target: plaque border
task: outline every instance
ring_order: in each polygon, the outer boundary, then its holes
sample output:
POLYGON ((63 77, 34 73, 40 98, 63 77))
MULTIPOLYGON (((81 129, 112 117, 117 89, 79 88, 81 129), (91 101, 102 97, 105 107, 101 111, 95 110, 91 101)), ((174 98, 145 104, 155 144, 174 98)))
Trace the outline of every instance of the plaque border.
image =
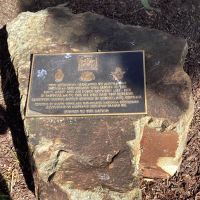
POLYGON ((75 52, 55 53, 37 53, 31 54, 32 59, 31 60, 31 66, 28 84, 28 88, 27 91, 28 97, 26 98, 25 109, 25 118, 32 118, 51 117, 78 117, 105 116, 127 116, 147 114, 147 103, 146 84, 146 75, 145 56, 145 51, 143 50, 129 50, 127 51, 110 51, 90 52, 75 52), (32 77, 34 66, 34 61, 36 56, 48 56, 72 54, 100 54, 119 53, 126 53, 129 52, 142 52, 143 58, 143 66, 144 86, 144 112, 132 113, 117 113, 97 114, 43 114, 39 113, 34 115, 30 113, 33 112, 38 113, 29 109, 30 92, 32 84, 32 77))

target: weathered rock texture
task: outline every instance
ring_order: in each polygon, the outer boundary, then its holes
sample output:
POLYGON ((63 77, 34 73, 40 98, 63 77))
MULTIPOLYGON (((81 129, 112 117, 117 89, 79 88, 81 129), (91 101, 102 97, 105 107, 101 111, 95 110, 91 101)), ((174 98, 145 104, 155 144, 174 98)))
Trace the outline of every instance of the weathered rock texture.
POLYGON ((74 15, 66 8, 53 8, 35 13, 22 13, 11 23, 7 27, 9 48, 17 76, 19 80, 19 87, 21 95, 21 112, 24 116, 27 96, 28 82, 30 67, 31 54, 38 53, 52 53, 75 52, 133 50, 144 49, 146 53, 146 67, 148 115, 105 117, 79 118, 56 117, 24 118, 24 123, 35 164, 35 181, 37 185, 37 194, 42 199, 52 199, 89 200, 125 200, 140 199, 140 192, 137 187, 137 180, 138 174, 152 178, 162 177, 167 178, 176 172, 181 162, 181 156, 185 146, 188 129, 193 113, 193 102, 191 98, 191 89, 189 77, 183 70, 183 62, 188 49, 185 40, 174 37, 160 31, 120 24, 110 19, 90 13, 74 15))
POLYGON ((20 5, 20 0, 12 1, 14 0, 0 0, 0 27, 4 25, 8 22, 15 18, 20 11, 21 10, 20 5))

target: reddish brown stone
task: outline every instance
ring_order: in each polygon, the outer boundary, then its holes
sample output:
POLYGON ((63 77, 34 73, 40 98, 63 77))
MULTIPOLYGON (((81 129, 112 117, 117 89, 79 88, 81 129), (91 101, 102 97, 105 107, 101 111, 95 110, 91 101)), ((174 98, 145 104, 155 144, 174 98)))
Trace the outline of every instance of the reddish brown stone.
POLYGON ((111 189, 112 191, 125 192, 131 190, 135 182, 132 176, 131 156, 128 150, 123 150, 122 152, 118 152, 111 161, 106 164, 106 162, 101 164, 100 162, 97 166, 93 166, 92 162, 94 158, 91 158, 91 165, 83 160, 75 157, 68 160, 68 163, 66 163, 62 166, 62 170, 56 172, 55 177, 56 181, 64 185, 66 183, 70 181, 78 189, 85 189, 83 190, 93 189, 97 187, 103 187, 111 189))
POLYGON ((39 188, 38 186, 39 190, 38 192, 39 196, 39 199, 44 200, 70 200, 67 194, 60 189, 56 184, 52 183, 46 183, 40 180, 39 183, 39 188))
POLYGON ((157 177, 158 178, 168 178, 170 175, 167 173, 157 165, 159 158, 164 157, 175 157, 175 153, 177 149, 178 145, 178 135, 175 131, 171 131, 159 132, 154 129, 146 127, 144 128, 143 137, 141 143, 141 150, 140 167, 142 174, 144 177, 153 178, 157 177))
POLYGON ((136 183, 135 178, 131 175, 135 172, 131 162, 132 156, 133 156, 126 142, 135 139, 134 127, 132 123, 131 118, 127 117, 123 119, 116 117, 99 117, 99 119, 78 118, 73 120, 65 120, 59 123, 50 119, 41 120, 35 119, 28 119, 26 123, 29 123, 29 128, 34 130, 37 127, 41 127, 33 141, 32 139, 32 144, 38 144, 41 138, 45 136, 45 138, 53 141, 52 144, 47 151, 40 153, 35 152, 35 157, 37 157, 37 163, 42 163, 49 160, 52 153, 57 150, 61 152, 73 152, 73 156, 66 160, 55 174, 51 178, 51 180, 55 178, 57 182, 63 184, 69 181, 73 183, 74 187, 78 189, 93 189, 99 186, 109 188, 115 191, 123 192, 131 190, 136 183), (90 126, 87 125, 90 120, 90 126))

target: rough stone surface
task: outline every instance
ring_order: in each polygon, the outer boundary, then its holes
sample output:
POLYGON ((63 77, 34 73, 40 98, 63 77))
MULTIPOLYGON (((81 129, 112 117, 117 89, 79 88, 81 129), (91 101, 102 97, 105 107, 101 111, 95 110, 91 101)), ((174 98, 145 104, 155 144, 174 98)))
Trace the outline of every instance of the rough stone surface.
POLYGON ((0 16, 4 16, 2 17, 0 17, 0 27, 4 25, 8 22, 15 18, 20 11, 21 10, 20 1, 20 0, 13 1, 9 0, 0 0, 0 14, 1 12, 0 16))
POLYGON ((140 192, 137 187, 137 180, 138 174, 152 178, 162 177, 167 178, 175 173, 181 162, 181 156, 185 146, 187 134, 193 114, 193 102, 191 98, 191 88, 189 78, 182 68, 187 49, 186 41, 156 30, 120 24, 104 17, 90 13, 74 15, 66 8, 58 7, 34 13, 23 13, 7 26, 9 48, 19 83, 19 88, 21 96, 21 112, 24 119, 25 127, 35 164, 35 178, 37 195, 43 199, 57 198, 75 200, 79 199, 88 200, 103 200, 107 199, 118 200, 124 200, 141 199, 140 192), (137 50, 144 49, 146 53, 147 104, 148 114, 132 116, 116 117, 70 118, 60 117, 28 118, 24 117, 30 67, 31 53, 50 53, 129 50, 137 50), (48 197, 51 192, 52 196, 48 197))

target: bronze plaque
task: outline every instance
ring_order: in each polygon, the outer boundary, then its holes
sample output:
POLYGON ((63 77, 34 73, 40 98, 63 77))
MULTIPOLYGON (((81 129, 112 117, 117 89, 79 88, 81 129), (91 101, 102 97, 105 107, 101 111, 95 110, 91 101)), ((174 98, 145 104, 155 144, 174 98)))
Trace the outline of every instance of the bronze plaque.
POLYGON ((121 52, 104 52, 82 53, 50 54, 41 55, 36 53, 33 57, 30 80, 26 114, 27 117, 53 116, 78 116, 111 115, 121 115, 142 114, 146 114, 146 99, 144 51, 125 51, 121 52))

